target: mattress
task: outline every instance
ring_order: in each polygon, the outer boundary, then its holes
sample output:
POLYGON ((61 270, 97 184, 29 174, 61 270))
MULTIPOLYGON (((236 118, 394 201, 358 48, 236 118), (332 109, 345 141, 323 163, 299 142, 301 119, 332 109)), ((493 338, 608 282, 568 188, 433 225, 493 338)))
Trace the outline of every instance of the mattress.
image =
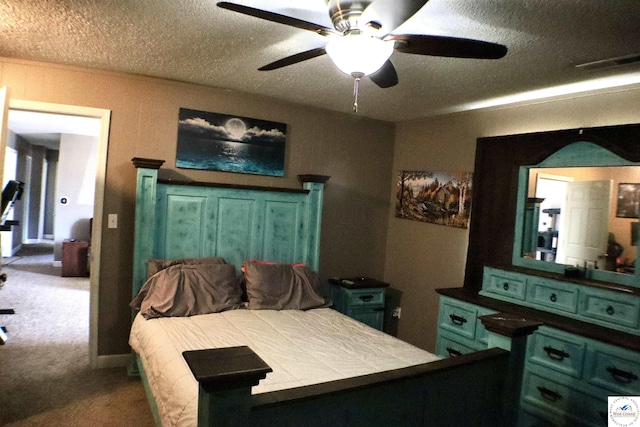
POLYGON ((410 366, 437 360, 437 356, 367 326, 329 308, 306 310, 233 310, 220 313, 185 317, 162 318, 145 320, 140 314, 134 320, 130 336, 130 345, 140 358, 156 403, 163 426, 196 426, 198 385, 182 356, 182 351, 247 345, 274 370, 252 390, 254 394, 314 384, 410 366))

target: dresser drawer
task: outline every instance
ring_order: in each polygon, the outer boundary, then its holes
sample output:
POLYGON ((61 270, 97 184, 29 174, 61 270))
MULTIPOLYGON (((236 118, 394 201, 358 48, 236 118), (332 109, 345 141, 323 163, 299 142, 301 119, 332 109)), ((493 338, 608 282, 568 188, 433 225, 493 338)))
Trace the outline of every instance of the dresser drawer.
POLYGON ((626 353, 623 355, 617 355, 605 350, 598 350, 593 353, 591 362, 586 377, 590 383, 607 389, 621 395, 640 395, 640 354, 634 353, 626 353))
POLYGON ((376 306, 384 305, 385 293, 385 288, 373 288, 375 289, 351 290, 348 291, 348 303, 349 307, 370 306, 378 305, 376 306))
POLYGON ((461 343, 449 337, 439 333, 437 343, 436 354, 443 357, 454 357, 470 353, 477 351, 477 349, 467 345, 461 343))
POLYGON ((488 292, 513 298, 524 301, 526 293, 526 282, 523 276, 518 276, 505 271, 486 268, 485 271, 485 276, 483 279, 483 289, 488 292))
POLYGON ((530 412, 521 410, 518 419, 518 427, 559 427, 561 424, 554 423, 541 417, 534 415, 530 412))
POLYGON ((638 321, 640 313, 640 303, 637 298, 630 298, 625 296, 615 297, 612 295, 604 296, 588 291, 584 291, 582 299, 581 315, 609 323, 615 325, 621 325, 636 328, 638 325, 638 321))
POLYGON ((527 285, 527 289, 528 293, 527 300, 536 305, 543 306, 570 313, 576 313, 577 309, 578 295, 578 291, 575 285, 567 285, 562 283, 541 279, 534 278, 529 281, 527 285))
POLYGON ((523 402, 539 408, 545 413, 544 417, 552 422, 561 425, 583 425, 602 426, 606 425, 607 413, 607 400, 602 400, 545 377, 529 372, 525 377, 523 387, 523 402))
POLYGON ((582 378, 586 347, 583 341, 578 340, 571 337, 546 328, 541 328, 530 337, 528 349, 528 358, 530 362, 565 374, 575 378, 582 378))
POLYGON ((439 323, 439 327, 473 340, 475 340, 478 311, 475 306, 454 300, 447 299, 443 298, 440 305, 439 323))

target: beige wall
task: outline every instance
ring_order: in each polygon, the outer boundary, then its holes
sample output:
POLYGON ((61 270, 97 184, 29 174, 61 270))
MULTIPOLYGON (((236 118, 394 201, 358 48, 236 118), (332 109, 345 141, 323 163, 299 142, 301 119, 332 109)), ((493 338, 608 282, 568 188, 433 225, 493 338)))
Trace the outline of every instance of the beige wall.
MULTIPOLYGON (((406 170, 473 171, 476 139, 480 137, 574 128, 636 123, 640 123, 640 87, 633 90, 619 90, 568 99, 455 114, 400 123, 396 125, 395 150, 391 183, 395 187, 398 171, 406 170)), ((385 280, 402 291, 402 317, 399 323, 399 337, 425 349, 434 351, 437 332, 438 296, 434 289, 445 287, 459 287, 463 285, 468 237, 468 230, 464 230, 395 218, 392 210, 389 215, 385 280)), ((395 188, 390 193, 391 205, 395 197, 395 188)))
POLYGON ((134 156, 167 160, 164 168, 175 169, 175 161, 178 109, 183 107, 283 122, 288 124, 286 176, 282 178, 188 170, 174 171, 194 180, 216 182, 300 188, 296 175, 306 173, 331 175, 326 191, 321 248, 321 273, 327 277, 359 274, 383 277, 388 219, 388 199, 393 151, 394 125, 350 115, 291 105, 233 92, 175 82, 38 63, 0 59, 0 85, 10 87, 11 98, 16 99, 107 109, 112 111, 105 186, 104 220, 111 213, 119 214, 119 228, 110 230, 103 224, 101 271, 99 293, 98 355, 125 354, 130 351, 127 343, 131 312, 127 304, 131 301, 132 245, 135 186, 135 169, 130 162, 134 156))
POLYGON ((277 102, 267 99, 212 88, 134 76, 0 58, 0 85, 10 87, 11 98, 112 110, 103 214, 119 214, 119 229, 109 229, 103 224, 98 336, 98 354, 103 355, 128 353, 127 339, 130 319, 131 266, 135 181, 135 171, 130 161, 133 156, 166 159, 165 168, 174 170, 178 109, 184 107, 284 122, 288 124, 287 175, 281 178, 187 170, 174 171, 194 180, 298 188, 296 174, 309 173, 331 175, 325 197, 321 251, 321 273, 326 276, 360 275, 382 277, 403 292, 399 336, 411 343, 430 350, 435 348, 438 297, 434 289, 441 287, 457 287, 463 284, 468 234, 465 230, 393 218, 396 175, 401 170, 472 171, 477 137, 559 129, 640 122, 640 90, 621 91, 524 106, 463 113, 393 124, 277 102))

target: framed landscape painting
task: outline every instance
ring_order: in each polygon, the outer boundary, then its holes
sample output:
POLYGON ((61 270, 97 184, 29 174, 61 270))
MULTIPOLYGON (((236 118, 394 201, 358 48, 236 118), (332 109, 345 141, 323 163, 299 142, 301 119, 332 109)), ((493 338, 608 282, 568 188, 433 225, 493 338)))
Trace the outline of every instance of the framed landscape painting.
POLYGON ((176 168, 197 169, 283 177, 285 168, 285 150, 287 125, 282 123, 195 110, 180 107, 177 142, 176 168))
POLYGON ((640 184, 636 183, 620 183, 618 186, 618 193, 616 213, 616 217, 623 218, 629 218, 638 219, 640 216, 640 184))
POLYGON ((468 228, 471 208, 472 184, 472 173, 466 172, 407 171, 400 171, 398 179, 396 205, 396 217, 460 228, 468 228))

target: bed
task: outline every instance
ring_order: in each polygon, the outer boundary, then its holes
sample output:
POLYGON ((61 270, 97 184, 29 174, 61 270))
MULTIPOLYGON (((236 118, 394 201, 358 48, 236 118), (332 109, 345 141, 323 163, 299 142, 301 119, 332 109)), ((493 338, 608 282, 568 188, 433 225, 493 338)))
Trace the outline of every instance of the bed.
POLYGON ((509 352, 497 348, 442 361, 436 356, 335 312, 318 275, 322 203, 326 176, 301 175, 302 189, 242 187, 159 179, 160 160, 134 158, 137 180, 132 306, 136 307, 130 339, 136 362, 132 369, 141 376, 158 426, 218 426, 247 425, 276 426, 466 425, 499 426, 504 416, 505 376, 509 361, 509 352))

